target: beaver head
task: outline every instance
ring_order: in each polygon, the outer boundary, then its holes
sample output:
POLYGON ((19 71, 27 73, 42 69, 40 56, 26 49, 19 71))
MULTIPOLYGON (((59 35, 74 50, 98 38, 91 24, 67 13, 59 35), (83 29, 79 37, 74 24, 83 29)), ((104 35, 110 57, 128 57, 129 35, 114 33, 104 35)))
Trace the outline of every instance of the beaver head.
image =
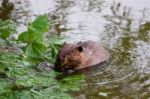
POLYGON ((84 55, 83 51, 83 47, 79 45, 75 44, 69 44, 65 43, 64 45, 63 43, 63 46, 60 50, 57 56, 57 58, 55 64, 55 70, 62 72, 65 71, 70 70, 74 70, 82 64, 84 58, 85 60, 86 58, 84 55))
POLYGON ((68 70, 74 70, 86 68, 92 66, 94 66, 100 63, 107 61, 109 58, 109 54, 107 50, 105 50, 105 49, 102 45, 97 42, 91 41, 85 41, 83 42, 79 42, 72 44, 68 43, 70 44, 65 43, 65 45, 64 43, 57 56, 57 58, 55 64, 55 70, 62 72, 64 72, 68 70))

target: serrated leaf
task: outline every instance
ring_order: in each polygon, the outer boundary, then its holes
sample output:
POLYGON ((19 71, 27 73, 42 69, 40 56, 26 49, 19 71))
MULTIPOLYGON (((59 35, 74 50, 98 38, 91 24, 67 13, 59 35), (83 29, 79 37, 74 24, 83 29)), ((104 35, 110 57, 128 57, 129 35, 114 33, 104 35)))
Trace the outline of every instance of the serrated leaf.
POLYGON ((49 26, 48 19, 46 15, 40 15, 42 16, 38 16, 36 20, 28 26, 34 30, 36 30, 42 33, 47 32, 49 30, 49 26))
POLYGON ((29 57, 37 57, 41 56, 42 53, 45 49, 45 45, 41 43, 35 42, 31 42, 33 43, 30 43, 26 46, 25 51, 25 55, 29 57))

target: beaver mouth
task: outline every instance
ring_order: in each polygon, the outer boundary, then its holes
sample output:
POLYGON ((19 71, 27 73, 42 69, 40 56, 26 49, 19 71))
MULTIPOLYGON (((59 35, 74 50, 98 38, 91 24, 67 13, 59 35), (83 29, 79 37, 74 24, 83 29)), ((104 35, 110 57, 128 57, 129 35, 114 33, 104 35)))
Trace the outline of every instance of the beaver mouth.
POLYGON ((75 66, 66 65, 64 66, 65 65, 61 66, 63 65, 59 66, 61 65, 57 66, 59 65, 55 66, 55 70, 59 72, 65 72, 69 70, 75 70, 75 66))
POLYGON ((69 61, 69 63, 64 63, 60 62, 55 64, 55 70, 59 72, 65 72, 71 70, 75 71, 74 70, 82 63, 79 61, 69 61))

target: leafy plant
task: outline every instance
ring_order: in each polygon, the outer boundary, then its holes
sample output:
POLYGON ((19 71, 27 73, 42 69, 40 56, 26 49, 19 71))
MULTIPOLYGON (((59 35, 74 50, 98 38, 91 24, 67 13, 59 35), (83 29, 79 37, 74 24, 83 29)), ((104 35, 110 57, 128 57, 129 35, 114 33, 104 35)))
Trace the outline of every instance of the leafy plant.
POLYGON ((2 74, 6 75, 6 72, 12 68, 14 68, 16 65, 16 63, 18 59, 19 58, 17 54, 11 53, 0 53, 0 74, 2 74))
POLYGON ((54 62, 57 54, 60 48, 63 44, 65 42, 65 38, 63 37, 56 36, 49 38, 48 43, 49 46, 47 47, 50 47, 51 51, 50 49, 50 56, 51 54, 50 58, 51 56, 51 61, 54 62))
POLYGON ((7 71, 4 69, 2 69, 6 76, 4 79, 1 74, 0 77, 0 98, 5 99, 23 99, 26 97, 28 97, 30 99, 48 99, 46 98, 55 99, 71 99, 71 97, 68 93, 68 92, 73 91, 79 91, 82 85, 84 77, 83 75, 74 75, 66 77, 61 80, 55 80, 56 76, 59 76, 58 73, 53 70, 51 71, 50 72, 45 70, 45 71, 40 72, 35 69, 28 61, 24 61, 20 60, 20 56, 15 54, 15 53, 6 53, 2 55, 1 56, 1 63, 5 62, 5 64, 1 64, 0 67, 0 69, 3 65, 6 68, 8 68, 7 71))
MULTIPOLYGON (((55 78, 57 77, 59 73, 58 73, 53 70, 48 70, 44 69, 41 71, 38 70, 37 66, 34 65, 36 64, 32 64, 33 60, 22 60, 22 55, 17 53, 19 52, 17 51, 11 51, 11 49, 7 50, 3 49, 0 46, 0 99, 69 99, 73 98, 68 94, 68 92, 73 91, 79 91, 81 87, 84 80, 84 76, 80 75, 74 75, 66 77, 60 80, 56 80, 55 78)), ((26 43, 25 44, 23 51, 24 49, 24 54, 28 59, 37 57, 35 58, 47 57, 46 59, 50 60, 52 63, 55 59, 57 54, 60 47, 63 43, 64 42, 64 38, 60 37, 56 37, 48 38, 50 39, 46 41, 49 43, 46 43, 45 40, 44 33, 48 31, 49 27, 49 25, 46 14, 38 17, 35 21, 28 25, 28 30, 20 34, 18 40, 22 43, 18 42, 18 44, 26 43)), ((6 37, 6 39, 10 36, 11 32, 10 33, 10 34, 6 36, 3 36, 4 38, 6 37)), ((41 62, 38 60, 36 60, 36 63, 41 62)), ((8 48, 9 48, 8 45, 3 44, 8 48)))
POLYGON ((0 20, 0 37, 4 39, 8 38, 10 35, 11 34, 15 32, 16 25, 15 25, 13 21, 9 20, 4 21, 0 20))
POLYGON ((45 48, 44 39, 44 33, 48 31, 49 27, 48 19, 46 15, 41 15, 43 16, 39 16, 35 21, 28 25, 28 29, 27 31, 20 34, 19 36, 19 40, 23 42, 23 43, 27 43, 27 44, 24 49, 24 52, 27 57, 39 57, 43 54, 41 53, 44 52, 46 47, 45 48))

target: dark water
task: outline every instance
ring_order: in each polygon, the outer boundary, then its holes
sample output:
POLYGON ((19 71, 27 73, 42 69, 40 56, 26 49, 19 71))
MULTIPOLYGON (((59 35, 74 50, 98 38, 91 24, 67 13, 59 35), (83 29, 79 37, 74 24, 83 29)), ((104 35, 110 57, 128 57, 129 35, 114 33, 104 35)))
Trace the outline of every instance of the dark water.
POLYGON ((28 22, 32 21, 36 16, 41 14, 48 13, 51 20, 52 20, 53 26, 49 33, 52 34, 62 35, 67 37, 67 41, 70 42, 85 40, 94 40, 103 43, 110 53, 110 59, 109 63, 103 66, 95 67, 95 69, 90 70, 84 73, 86 76, 86 82, 84 87, 80 92, 72 94, 75 99, 150 99, 150 5, 150 1, 146 0, 9 0, 4 2, 0 1, 4 5, 2 5, 0 14, 0 18, 10 18, 17 21, 19 24, 18 32, 26 31, 26 26, 28 22))

